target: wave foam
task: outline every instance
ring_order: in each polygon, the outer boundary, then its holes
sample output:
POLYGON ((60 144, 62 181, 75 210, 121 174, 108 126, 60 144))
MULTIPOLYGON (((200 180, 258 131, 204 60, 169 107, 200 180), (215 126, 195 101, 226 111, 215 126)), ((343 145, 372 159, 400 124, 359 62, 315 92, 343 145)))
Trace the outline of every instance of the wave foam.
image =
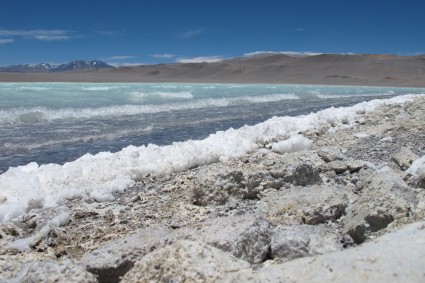
POLYGON ((34 87, 20 87, 21 90, 39 91, 43 91, 51 89, 52 88, 46 87, 38 87, 32 86, 34 87))
MULTIPOLYGON (((291 93, 289 94, 277 94, 258 96, 247 96, 228 98, 214 98, 202 99, 185 102, 178 102, 154 105, 155 104, 139 105, 119 105, 95 108, 68 108, 54 109, 43 107, 19 108, 15 108, 8 110, 0 110, 0 125, 15 124, 26 124, 44 122, 51 122, 56 120, 81 119, 85 119, 131 115, 150 114, 154 113, 176 111, 214 107, 223 107, 240 104, 245 102, 254 103, 260 103, 275 102, 290 99, 299 99, 299 97, 291 93)), ((176 95, 180 98, 189 99, 189 93, 175 93, 171 95, 176 95)))
POLYGON ((83 90, 92 91, 106 91, 111 89, 111 87, 103 86, 97 86, 95 87, 84 87, 80 88, 83 90))
POLYGON ((39 165, 35 163, 11 168, 0 176, 0 222, 5 223, 29 211, 35 207, 50 207, 60 205, 64 200, 76 198, 102 200, 114 200, 113 192, 121 192, 148 174, 163 175, 186 170, 198 166, 242 156, 259 148, 259 144, 271 141, 287 139, 301 132, 327 125, 334 125, 353 124, 362 114, 373 110, 380 105, 389 104, 399 104, 414 100, 418 95, 407 95, 384 100, 375 100, 361 103, 351 107, 343 108, 331 108, 307 115, 295 117, 274 117, 262 123, 252 126, 245 126, 239 129, 230 129, 226 131, 220 131, 202 140, 191 140, 184 142, 176 142, 171 145, 163 146, 151 145, 138 147, 132 146, 127 147, 116 153, 104 152, 95 155, 87 154, 77 160, 61 165, 55 164, 39 165))
POLYGON ((132 96, 138 98, 158 97, 164 98, 181 99, 191 99, 193 98, 193 94, 189 91, 171 92, 140 92, 136 91, 131 93, 132 96))

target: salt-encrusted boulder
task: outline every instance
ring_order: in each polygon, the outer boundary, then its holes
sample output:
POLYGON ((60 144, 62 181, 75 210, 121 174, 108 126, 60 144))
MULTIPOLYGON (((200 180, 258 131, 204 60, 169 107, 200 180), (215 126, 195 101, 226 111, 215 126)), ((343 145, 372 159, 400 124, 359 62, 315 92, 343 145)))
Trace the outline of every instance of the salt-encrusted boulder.
POLYGON ((400 168, 403 171, 409 168, 413 161, 419 158, 419 156, 412 152, 409 148, 405 147, 402 147, 400 151, 395 154, 391 157, 391 160, 397 164, 400 168))
POLYGON ((258 193, 255 187, 251 187, 246 186, 246 179, 241 169, 228 166, 222 166, 222 168, 216 168, 216 166, 205 166, 198 171, 191 185, 193 196, 193 202, 198 205, 219 204, 225 203, 231 196, 239 198, 252 198, 258 193))
POLYGON ((372 175, 368 185, 363 189, 363 193, 357 201, 351 205, 344 220, 344 232, 348 233, 353 238, 356 243, 363 243, 371 233, 375 232, 387 227, 394 220, 409 216, 417 201, 413 190, 405 184, 403 180, 392 171, 387 168, 379 171, 372 175))
POLYGON ((161 225, 156 225, 142 229, 124 237, 111 241, 96 249, 85 254, 81 259, 81 263, 86 266, 87 269, 98 276, 100 282, 118 282, 119 277, 125 274, 129 269, 133 267, 136 260, 155 249, 175 240, 176 236, 173 232, 173 230, 161 225))
POLYGON ((326 147, 322 147, 317 150, 317 152, 318 156, 326 162, 329 162, 337 160, 342 160, 346 158, 342 152, 336 148, 335 147, 327 146, 326 147))
POLYGON ((271 258, 275 259, 278 258, 286 260, 291 260, 296 258, 321 254, 337 251, 342 249, 341 238, 334 230, 322 225, 318 226, 306 225, 294 225, 290 226, 278 226, 273 231, 271 243, 271 258))
POLYGON ((185 240, 181 240, 173 244, 154 251, 140 259, 130 271, 123 277, 122 282, 215 282, 220 281, 226 276, 243 268, 249 267, 248 263, 234 257, 230 254, 202 242, 185 240))
POLYGON ((323 185, 318 186, 302 187, 292 187, 288 189, 283 189, 279 191, 272 191, 267 193, 260 202, 260 212, 264 217, 273 223, 284 224, 306 224, 315 225, 329 221, 333 221, 341 217, 350 201, 350 199, 355 197, 351 190, 341 187, 335 187, 323 185))
POLYGON ((272 153, 266 153, 266 156, 258 164, 255 155, 241 162, 236 161, 205 166, 198 169, 188 189, 192 191, 193 197, 193 203, 199 205, 224 204, 232 197, 239 199, 256 199, 260 193, 268 189, 279 189, 286 184, 287 185, 305 186, 321 183, 318 167, 324 163, 313 151, 302 151, 293 153, 287 153, 283 155, 272 153))
POLYGON ((313 185, 321 183, 321 179, 320 177, 318 168, 324 163, 318 155, 313 151, 302 150, 297 152, 287 153, 282 156, 282 159, 277 162, 275 167, 275 176, 283 178, 284 182, 287 183, 298 186, 306 186, 313 185))
POLYGON ((411 175, 410 179, 412 184, 417 187, 424 188, 425 190, 425 156, 422 156, 422 157, 415 160, 406 172, 407 173, 411 175))
POLYGON ((0 256, 0 282, 98 282, 95 276, 87 271, 83 266, 70 259, 66 259, 58 260, 46 258, 40 258, 35 255, 26 254, 22 256, 10 256, 6 255, 0 256))
POLYGON ((333 171, 337 174, 341 174, 347 171, 351 173, 353 173, 357 172, 361 169, 367 167, 367 163, 361 160, 335 160, 329 162, 325 164, 320 167, 320 170, 324 172, 329 171, 333 171))
POLYGON ((312 162, 308 161, 302 161, 300 162, 294 162, 283 171, 282 174, 283 181, 297 186, 305 186, 312 185, 322 182, 320 177, 319 172, 312 162))
POLYGON ((267 259, 270 255, 270 247, 273 228, 274 226, 266 220, 250 215, 244 216, 217 218, 206 222, 201 229, 200 234, 203 241, 222 250, 230 253, 236 257, 251 263, 260 263, 267 259))
POLYGON ((382 236, 372 242, 363 244, 355 248, 319 256, 301 258, 279 264, 271 264, 257 270, 247 269, 231 274, 227 274, 223 281, 228 282, 346 282, 361 282, 365 283, 380 282, 423 282, 425 275, 425 222, 419 222, 407 226, 399 231, 382 236))

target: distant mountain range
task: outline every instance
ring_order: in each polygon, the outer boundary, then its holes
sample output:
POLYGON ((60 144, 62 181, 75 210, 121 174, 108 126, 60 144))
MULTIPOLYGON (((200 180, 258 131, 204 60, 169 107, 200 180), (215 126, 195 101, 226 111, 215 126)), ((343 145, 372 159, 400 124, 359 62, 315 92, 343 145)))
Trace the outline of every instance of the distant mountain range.
POLYGON ((0 82, 148 82, 155 83, 166 82, 189 83, 258 83, 291 84, 342 85, 357 85, 425 87, 425 55, 407 56, 402 56, 383 54, 323 54, 299 56, 295 56, 284 54, 270 54, 266 53, 236 58, 231 58, 217 62, 155 64, 149 65, 113 67, 101 61, 74 61, 67 64, 59 65, 42 64, 36 65, 22 65, 0 68, 0 82))
POLYGON ((98 60, 87 61, 83 60, 75 60, 65 64, 50 64, 46 63, 36 64, 25 64, 13 65, 2 67, 0 67, 0 72, 17 72, 30 73, 35 72, 39 73, 44 72, 56 72, 69 71, 80 70, 89 69, 87 70, 110 68, 115 68, 102 61, 98 60))

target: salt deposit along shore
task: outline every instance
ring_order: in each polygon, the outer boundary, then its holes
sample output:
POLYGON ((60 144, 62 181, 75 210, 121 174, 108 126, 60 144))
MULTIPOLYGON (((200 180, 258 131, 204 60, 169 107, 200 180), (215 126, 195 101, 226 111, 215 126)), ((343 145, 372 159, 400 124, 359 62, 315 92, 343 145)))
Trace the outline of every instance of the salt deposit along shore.
POLYGON ((63 166, 31 164, 11 169, 0 176, 0 282, 243 282, 424 282, 425 276, 425 96, 415 95, 362 103, 351 107, 325 110, 305 116, 274 118, 254 126, 217 133, 201 141, 190 141, 162 147, 129 147, 118 153, 87 156, 63 166))

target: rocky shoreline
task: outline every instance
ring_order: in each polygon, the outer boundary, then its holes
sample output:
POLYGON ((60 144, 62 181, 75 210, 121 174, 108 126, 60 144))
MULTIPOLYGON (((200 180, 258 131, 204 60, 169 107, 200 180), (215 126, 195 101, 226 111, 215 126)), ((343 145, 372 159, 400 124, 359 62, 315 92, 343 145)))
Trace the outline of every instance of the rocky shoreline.
POLYGON ((294 148, 285 153, 271 143, 266 143, 259 149, 243 157, 201 166, 182 172, 161 176, 147 175, 124 193, 115 193, 116 200, 111 202, 83 202, 73 199, 58 207, 35 209, 9 223, 0 225, 0 282, 98 282, 343 282, 423 282, 425 275, 425 165, 425 98, 422 96, 409 103, 384 106, 359 116, 354 124, 330 125, 298 133, 309 141, 308 147, 294 148))

